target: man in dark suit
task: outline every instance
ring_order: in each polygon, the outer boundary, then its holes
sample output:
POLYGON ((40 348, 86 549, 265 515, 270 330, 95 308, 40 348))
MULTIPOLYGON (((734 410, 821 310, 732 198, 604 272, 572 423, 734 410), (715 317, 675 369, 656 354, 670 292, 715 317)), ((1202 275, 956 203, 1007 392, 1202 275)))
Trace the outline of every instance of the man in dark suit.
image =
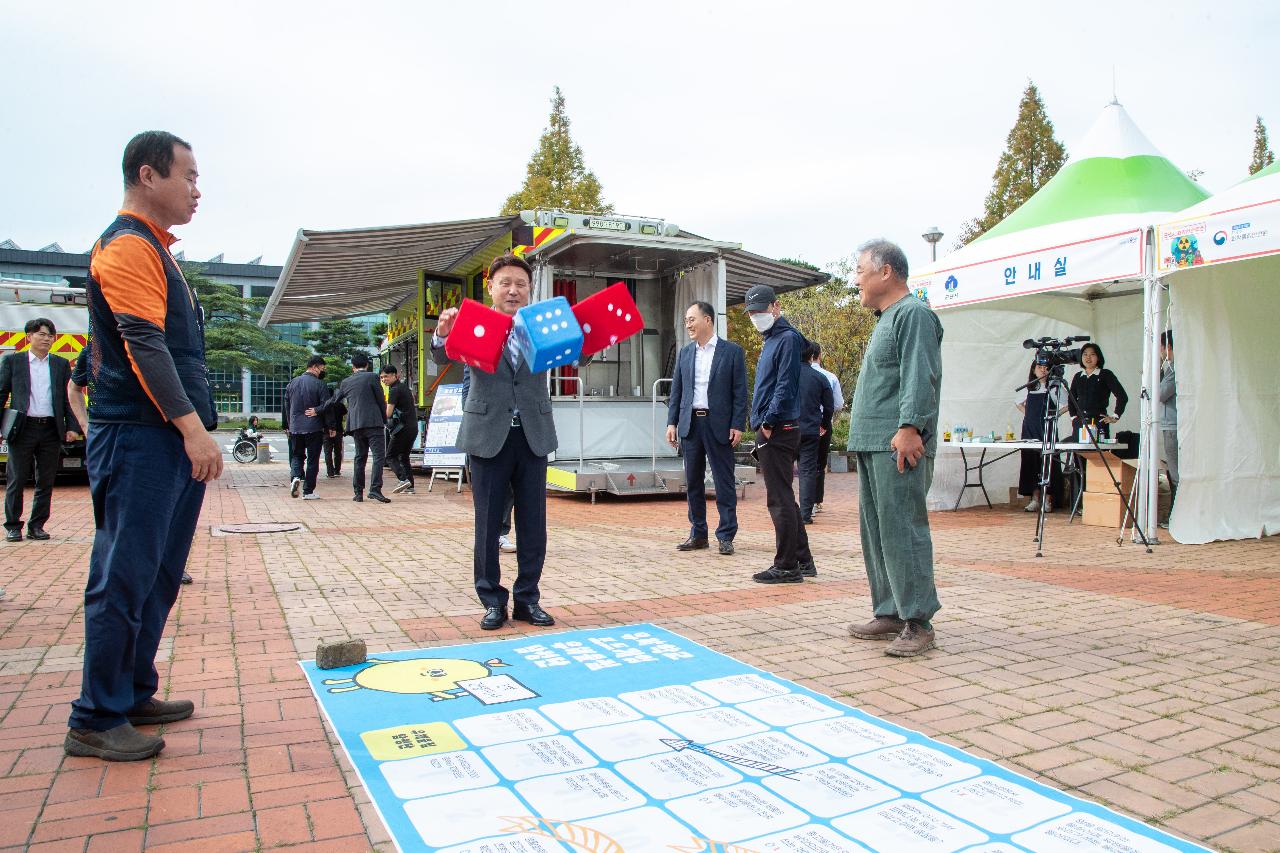
POLYGON ((348 408, 347 429, 354 439, 353 477, 354 501, 363 502, 365 495, 365 462, 372 453, 372 468, 367 496, 371 499, 384 503, 391 501, 382 494, 383 472, 386 449, 385 435, 386 413, 386 398, 379 377, 370 370, 371 361, 366 353, 357 352, 350 357, 353 373, 342 381, 336 393, 329 399, 304 411, 309 418, 321 415, 339 403, 348 408))
POLYGON ((24 329, 29 343, 28 351, 12 353, 0 361, 0 408, 9 408, 26 416, 23 424, 9 443, 6 467, 5 514, 6 541, 22 541, 24 486, 34 467, 35 486, 31 512, 27 525, 27 537, 34 540, 46 540, 50 538, 43 528, 50 514, 51 494, 60 460, 63 441, 75 441, 78 426, 67 404, 66 388, 72 371, 66 360, 49 352, 58 334, 50 319, 38 318, 27 322, 24 329))
MULTIPOLYGON (((510 338, 494 374, 472 369, 456 446, 470 456, 475 518, 473 567, 476 592, 486 611, 480 625, 483 630, 496 630, 506 624, 508 600, 515 599, 511 617, 538 626, 554 626, 554 618, 541 608, 539 585, 546 553, 546 483, 547 457, 558 445, 546 378, 534 375, 510 338), (499 560, 499 530, 509 489, 514 492, 518 573, 510 593, 502 584, 499 560)), ((494 260, 488 269, 488 288, 495 310, 511 316, 530 302, 532 270, 527 261, 508 253, 494 260)), ((440 314, 432 340, 431 358, 440 366, 452 363, 443 348, 459 311, 449 308, 440 314)))
POLYGON ((676 546, 677 550, 689 551, 708 547, 708 530, 706 518, 705 469, 710 462, 719 517, 716 535, 720 555, 734 554, 733 540, 737 531, 735 465, 733 449, 739 442, 745 425, 747 406, 745 361, 743 349, 738 345, 715 335, 714 309, 708 303, 699 301, 689 306, 684 319, 686 330, 691 340, 678 354, 670 395, 666 438, 673 448, 682 443, 690 532, 687 540, 676 546))
POLYGON ((814 506, 817 501, 819 476, 826 459, 822 449, 824 437, 829 437, 835 408, 833 389, 827 377, 814 368, 817 346, 811 342, 804 353, 799 385, 799 422, 801 435, 798 461, 799 483, 799 505, 802 522, 807 525, 813 523, 814 506))

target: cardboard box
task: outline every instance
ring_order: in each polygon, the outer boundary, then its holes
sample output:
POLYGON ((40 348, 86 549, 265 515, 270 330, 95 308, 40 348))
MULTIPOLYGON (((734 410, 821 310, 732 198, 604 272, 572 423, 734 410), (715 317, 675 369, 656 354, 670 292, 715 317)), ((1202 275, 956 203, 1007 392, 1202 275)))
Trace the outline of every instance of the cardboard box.
POLYGON ((1132 493, 1137 468, 1127 463, 1131 460, 1121 459, 1110 453, 1099 454, 1096 450, 1077 454, 1085 463, 1086 493, 1106 493, 1115 494, 1115 487, 1111 479, 1114 475, 1120 482, 1122 491, 1127 496, 1132 493), (1107 463, 1102 462, 1104 456, 1107 463))
POLYGON ((1082 523, 1088 525, 1113 528, 1119 528, 1124 517, 1124 505, 1119 495, 1113 492, 1105 493, 1088 491, 1083 494, 1083 502, 1082 523))

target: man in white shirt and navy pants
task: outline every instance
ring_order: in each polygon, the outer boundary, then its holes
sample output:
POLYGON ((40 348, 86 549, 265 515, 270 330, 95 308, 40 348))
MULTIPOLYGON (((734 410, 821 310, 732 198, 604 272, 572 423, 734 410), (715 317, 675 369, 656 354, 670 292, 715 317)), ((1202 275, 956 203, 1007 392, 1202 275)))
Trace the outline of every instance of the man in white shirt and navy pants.
POLYGON ((734 554, 733 540, 737 532, 735 467, 734 448, 739 442, 746 423, 747 397, 744 353, 739 345, 716 336, 714 310, 707 302, 695 302, 686 310, 684 323, 691 340, 678 354, 670 396, 666 438, 673 448, 681 442, 686 480, 690 534, 686 541, 676 546, 677 550, 690 551, 709 547, 706 514, 705 475, 707 462, 711 466, 719 519, 716 535, 720 555, 734 554))
POLYGON ((70 375, 70 365, 66 360, 49 352, 58 334, 50 319, 38 318, 28 322, 24 329, 29 345, 28 351, 12 353, 0 361, 0 408, 10 408, 25 415, 24 422, 9 443, 6 465, 5 514, 6 541, 19 543, 23 538, 23 491, 34 465, 35 489, 27 530, 27 537, 34 540, 50 539, 43 526, 50 516, 51 493, 60 461, 63 441, 75 441, 77 426, 67 401, 66 390, 70 375))

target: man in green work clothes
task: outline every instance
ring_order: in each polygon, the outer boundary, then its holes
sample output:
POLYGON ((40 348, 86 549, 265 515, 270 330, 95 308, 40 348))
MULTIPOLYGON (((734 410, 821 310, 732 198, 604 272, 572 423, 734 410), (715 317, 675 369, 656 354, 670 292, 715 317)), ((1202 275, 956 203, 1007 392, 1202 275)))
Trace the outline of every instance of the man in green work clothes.
POLYGON ((853 399, 848 450, 857 452, 862 550, 871 592, 874 618, 870 622, 849 626, 849 634, 858 639, 892 640, 885 653, 908 658, 933 648, 935 635, 930 619, 940 608, 934 582, 932 545, 925 500, 933 475, 941 378, 941 325, 933 311, 907 289, 908 263, 900 247, 885 240, 873 240, 859 248, 856 273, 861 302, 879 317, 865 354, 853 399))

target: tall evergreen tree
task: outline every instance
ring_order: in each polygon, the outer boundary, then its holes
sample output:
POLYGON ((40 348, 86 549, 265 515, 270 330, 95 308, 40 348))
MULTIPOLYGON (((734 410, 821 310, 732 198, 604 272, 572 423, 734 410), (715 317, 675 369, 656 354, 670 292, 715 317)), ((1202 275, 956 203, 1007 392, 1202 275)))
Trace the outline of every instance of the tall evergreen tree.
POLYGON ((1007 137, 1005 150, 1000 157, 993 176, 993 186, 985 201, 983 214, 962 226, 957 246, 963 246, 982 235, 1019 207, 1055 175, 1067 159, 1066 149, 1054 134, 1054 128, 1046 113, 1043 102, 1034 83, 1029 81, 1019 104, 1018 116, 1007 137))
POLYGON ((513 215, 525 209, 550 207, 597 213, 612 213, 614 208, 603 201, 601 185, 595 174, 586 168, 581 148, 573 141, 563 95, 557 85, 554 90, 548 126, 543 132, 538 147, 528 163, 526 180, 518 192, 508 197, 501 210, 503 215, 513 215))
POLYGON ((326 359, 326 381, 339 381, 352 373, 348 362, 356 351, 364 349, 370 345, 370 338, 365 328, 349 319, 342 318, 322 321, 317 328, 311 331, 307 339, 317 354, 326 359))
POLYGON ((1267 131, 1260 116, 1257 116, 1254 132, 1255 136, 1252 158, 1249 168, 1249 174, 1252 175, 1273 164, 1275 159, 1272 151, 1270 151, 1267 131))
POLYGON ((197 295, 205 311, 206 325, 205 343, 207 364, 211 370, 233 372, 245 367, 257 373, 269 373, 280 366, 303 362, 309 355, 306 348, 283 340, 272 333, 258 327, 257 322, 266 303, 266 298, 244 297, 238 287, 216 281, 204 275, 202 266, 183 262, 181 266, 184 276, 197 295))

